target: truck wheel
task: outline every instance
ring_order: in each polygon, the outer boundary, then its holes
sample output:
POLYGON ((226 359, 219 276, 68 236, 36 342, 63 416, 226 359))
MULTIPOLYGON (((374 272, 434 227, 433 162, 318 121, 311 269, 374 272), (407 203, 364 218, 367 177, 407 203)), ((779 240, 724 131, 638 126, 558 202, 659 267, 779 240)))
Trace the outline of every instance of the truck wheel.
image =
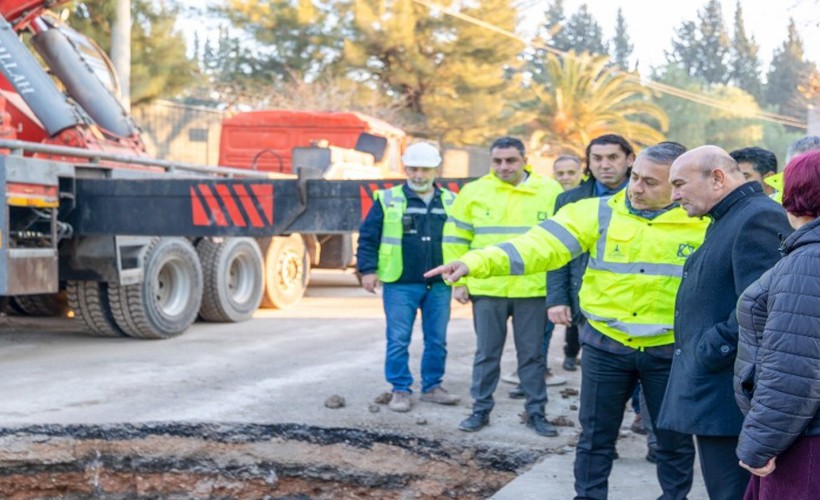
POLYGON ((253 238, 227 238, 219 243, 204 237, 196 246, 203 272, 204 288, 199 315, 203 320, 215 322, 240 322, 250 319, 259 306, 264 290, 263 259, 258 245, 253 238))
POLYGON ((37 317, 53 317, 64 316, 68 310, 68 306, 66 297, 64 293, 51 294, 19 295, 12 298, 17 308, 27 315, 37 317))
POLYGON ((299 301, 303 296, 307 285, 309 273, 309 256, 303 240, 300 235, 294 234, 287 237, 273 237, 265 250, 265 292, 262 303, 264 307, 285 308, 299 301))
POLYGON ((190 242, 183 238, 159 238, 151 244, 146 253, 144 267, 144 282, 132 285, 110 285, 110 299, 112 311, 117 323, 128 336, 149 339, 160 339, 172 337, 183 333, 195 320, 201 305, 203 281, 202 269, 196 251, 190 242))
POLYGON ((75 318, 83 322, 91 334, 103 337, 122 337, 126 336, 125 332, 119 327, 113 315, 109 301, 109 286, 106 282, 86 281, 68 281, 66 290, 69 308, 74 311, 75 318))

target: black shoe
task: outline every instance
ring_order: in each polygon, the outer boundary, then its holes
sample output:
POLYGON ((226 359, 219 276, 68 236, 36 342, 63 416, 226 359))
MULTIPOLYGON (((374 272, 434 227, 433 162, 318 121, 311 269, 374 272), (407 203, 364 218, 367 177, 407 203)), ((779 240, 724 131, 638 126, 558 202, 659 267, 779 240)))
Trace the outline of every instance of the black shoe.
POLYGON ((539 435, 547 437, 554 437, 558 435, 557 429, 545 419, 543 415, 537 414, 533 415, 530 415, 526 423, 527 427, 531 428, 539 435))
POLYGON ((646 456, 646 460, 651 463, 656 464, 657 464, 657 455, 655 449, 650 448, 646 456))
POLYGON ((508 397, 512 399, 523 399, 525 398, 525 394, 523 390, 522 390, 520 386, 517 386, 516 388, 508 392, 508 397))
POLYGON ((459 429, 466 432, 474 432, 478 431, 489 424, 489 412, 483 411, 474 411, 469 417, 461 422, 459 426, 459 429))
POLYGON ((566 371, 576 371, 577 369, 577 358, 573 357, 566 357, 563 363, 563 369, 566 371))

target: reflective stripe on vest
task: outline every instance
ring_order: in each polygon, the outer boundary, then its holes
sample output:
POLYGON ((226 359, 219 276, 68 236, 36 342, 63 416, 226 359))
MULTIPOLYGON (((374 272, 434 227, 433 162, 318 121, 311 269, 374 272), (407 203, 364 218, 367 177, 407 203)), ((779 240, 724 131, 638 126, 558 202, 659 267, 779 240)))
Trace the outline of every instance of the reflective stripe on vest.
POLYGON ((635 324, 627 323, 596 315, 582 308, 583 314, 587 319, 603 323, 610 327, 625 333, 633 337, 646 337, 662 335, 672 331, 673 324, 635 324))
MULTIPOLYGON (((390 283, 399 279, 403 271, 402 240, 403 232, 402 218, 406 214, 427 215, 428 208, 414 207, 407 208, 407 201, 403 191, 403 184, 389 189, 377 191, 374 196, 380 201, 384 213, 381 242, 379 252, 377 274, 382 282, 390 283)), ((441 199, 444 209, 434 208, 429 210, 431 214, 440 214, 449 215, 455 196, 451 191, 441 188, 441 199)))
POLYGON ((599 198, 597 220, 599 236, 591 251, 580 294, 581 310, 596 330, 617 341, 635 348, 673 343, 673 317, 674 301, 683 271, 684 258, 672 250, 662 254, 656 252, 656 248, 667 248, 670 243, 695 248, 702 243, 706 222, 685 217, 678 207, 659 216, 655 227, 643 220, 628 213, 623 205, 625 194, 599 198), (629 251, 628 255, 618 253, 619 244, 629 251), (646 259, 661 260, 647 263, 646 259), (610 203, 618 204, 614 208, 610 203))
POLYGON ((570 252, 573 259, 577 257, 583 253, 580 243, 569 231, 555 221, 549 219, 539 224, 539 226, 549 232, 565 246, 570 252))

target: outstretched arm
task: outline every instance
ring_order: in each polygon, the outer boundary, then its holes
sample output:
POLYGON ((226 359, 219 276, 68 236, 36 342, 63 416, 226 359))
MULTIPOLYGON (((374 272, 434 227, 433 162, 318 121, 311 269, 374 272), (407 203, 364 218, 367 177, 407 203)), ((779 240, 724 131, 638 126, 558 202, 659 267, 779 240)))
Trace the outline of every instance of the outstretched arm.
POLYGON ((429 278, 441 275, 446 282, 454 283, 469 273, 468 267, 462 261, 454 261, 447 264, 442 265, 428 271, 424 274, 425 278, 429 278))

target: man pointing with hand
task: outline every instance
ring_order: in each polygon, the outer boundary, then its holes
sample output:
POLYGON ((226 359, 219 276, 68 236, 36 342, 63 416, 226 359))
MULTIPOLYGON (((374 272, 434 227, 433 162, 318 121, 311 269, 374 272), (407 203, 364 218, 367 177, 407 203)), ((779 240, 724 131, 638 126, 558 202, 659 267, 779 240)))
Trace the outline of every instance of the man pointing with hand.
MULTIPOLYGON (((681 281, 683 265, 688 255, 702 244, 707 221, 691 218, 672 200, 669 173, 671 164, 684 150, 678 145, 660 144, 646 149, 635 159, 627 189, 611 196, 585 199, 565 206, 552 217, 521 236, 464 254, 458 260, 428 271, 427 277, 440 275, 453 284, 464 278, 484 278, 493 276, 538 274, 564 265, 585 252, 590 254, 580 293, 580 308, 587 320, 581 328, 580 338, 584 348, 579 419, 582 430, 577 446, 574 468, 577 498, 606 498, 616 443, 625 408, 637 379, 642 383, 651 422, 656 423, 671 369, 674 343, 673 327, 675 296, 681 281)), ((657 429, 657 472, 664 499, 684 499, 690 490, 693 476, 694 446, 690 436, 672 431, 657 429)))

